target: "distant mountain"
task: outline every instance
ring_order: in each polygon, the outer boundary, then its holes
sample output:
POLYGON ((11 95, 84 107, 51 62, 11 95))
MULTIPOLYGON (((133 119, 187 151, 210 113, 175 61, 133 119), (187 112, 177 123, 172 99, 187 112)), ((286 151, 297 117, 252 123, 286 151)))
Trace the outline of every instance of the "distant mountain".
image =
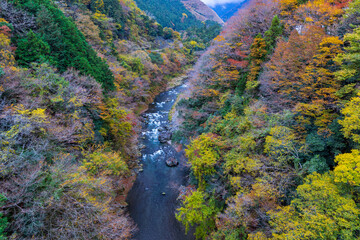
POLYGON ((219 4, 212 7, 211 7, 223 21, 227 21, 230 18, 247 2, 249 1, 247 0, 239 0, 238 2, 232 3, 219 4))
POLYGON ((200 0, 181 0, 181 1, 187 9, 189 11, 199 20, 201 21, 205 21, 208 20, 216 22, 220 24, 224 24, 224 21, 220 18, 216 12, 200 0))
POLYGON ((200 27, 202 26, 201 22, 207 20, 216 22, 223 25, 223 22, 219 16, 209 7, 205 4, 199 0, 135 0, 139 8, 145 11, 149 16, 153 18, 158 22, 164 27, 170 27, 178 31, 187 29, 190 27, 200 27))

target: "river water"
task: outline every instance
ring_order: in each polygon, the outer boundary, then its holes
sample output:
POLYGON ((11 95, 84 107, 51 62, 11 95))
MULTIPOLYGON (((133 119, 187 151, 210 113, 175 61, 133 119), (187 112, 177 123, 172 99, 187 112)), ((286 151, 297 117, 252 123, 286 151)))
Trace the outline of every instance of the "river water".
POLYGON ((142 144, 146 145, 142 152, 141 162, 143 171, 139 172, 136 180, 127 198, 129 213, 137 225, 139 230, 133 238, 137 240, 189 240, 194 238, 190 233, 186 235, 182 226, 175 218, 175 213, 179 191, 179 186, 186 184, 186 177, 189 171, 185 166, 185 158, 183 153, 177 153, 173 147, 167 143, 160 143, 158 139, 159 131, 169 126, 168 115, 179 94, 186 89, 187 85, 185 84, 162 93, 157 96, 152 104, 150 104, 148 111, 144 113, 145 122, 143 128, 142 144), (166 166, 165 160, 173 156, 180 162, 179 166, 171 168, 166 166))

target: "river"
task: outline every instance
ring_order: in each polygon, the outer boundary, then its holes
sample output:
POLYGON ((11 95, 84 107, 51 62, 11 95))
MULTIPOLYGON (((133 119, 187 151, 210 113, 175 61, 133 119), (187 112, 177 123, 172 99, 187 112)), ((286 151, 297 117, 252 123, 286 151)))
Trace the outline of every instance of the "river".
POLYGON ((174 104, 178 95, 186 89, 187 85, 183 84, 158 95, 149 107, 148 111, 144 113, 145 122, 143 128, 142 144, 146 147, 142 151, 141 164, 143 164, 142 170, 138 175, 134 184, 127 197, 128 207, 130 215, 139 228, 133 239, 140 240, 189 240, 194 238, 190 233, 186 235, 182 226, 175 218, 174 214, 177 206, 177 199, 179 192, 179 186, 186 184, 186 177, 189 171, 185 164, 185 158, 183 153, 177 153, 173 147, 167 143, 160 143, 158 139, 160 131, 170 126, 168 118, 169 112, 174 104), (170 168, 166 166, 165 160, 172 157, 176 158, 180 162, 179 166, 170 168))

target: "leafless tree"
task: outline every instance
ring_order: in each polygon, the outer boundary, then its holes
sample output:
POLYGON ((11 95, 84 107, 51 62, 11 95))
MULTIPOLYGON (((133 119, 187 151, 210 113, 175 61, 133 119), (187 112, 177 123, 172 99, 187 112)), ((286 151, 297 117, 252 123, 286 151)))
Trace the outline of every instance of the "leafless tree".
POLYGON ((18 8, 17 8, 10 3, 5 0, 1 0, 0 3, 0 16, 5 19, 10 23, 11 23, 14 28, 14 32, 15 34, 24 35, 30 30, 35 30, 36 26, 35 18, 24 11, 18 8))

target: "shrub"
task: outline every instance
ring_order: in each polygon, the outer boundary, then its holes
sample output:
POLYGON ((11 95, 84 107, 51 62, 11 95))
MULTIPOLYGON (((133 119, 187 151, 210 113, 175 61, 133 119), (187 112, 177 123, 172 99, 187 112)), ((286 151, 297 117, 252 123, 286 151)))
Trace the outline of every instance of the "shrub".
POLYGON ((119 153, 111 151, 94 151, 96 152, 89 154, 85 160, 84 159, 83 165, 87 170, 90 173, 96 175, 123 175, 129 171, 128 167, 126 163, 120 155, 119 153))
POLYGON ((149 55, 151 59, 151 62, 155 64, 159 65, 163 64, 164 61, 163 60, 161 56, 162 55, 156 52, 151 52, 149 55))
MULTIPOLYGON (((5 217, 4 218, 2 213, 0 213, 0 240, 5 240, 6 238, 4 234, 4 231, 8 223, 6 218, 5 217)), ((0 195, 0 207, 2 206, 7 199, 1 194, 0 195)))

